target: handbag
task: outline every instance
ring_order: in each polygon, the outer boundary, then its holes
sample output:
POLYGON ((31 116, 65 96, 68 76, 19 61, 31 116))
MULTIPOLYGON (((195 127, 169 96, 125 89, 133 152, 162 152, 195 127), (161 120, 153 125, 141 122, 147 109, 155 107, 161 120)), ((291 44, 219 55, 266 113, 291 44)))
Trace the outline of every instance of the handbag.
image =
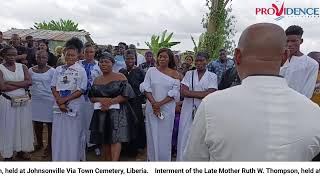
POLYGON ((26 105, 27 103, 30 99, 29 95, 26 95, 22 96, 10 97, 11 99, 11 106, 13 107, 17 107, 26 105))

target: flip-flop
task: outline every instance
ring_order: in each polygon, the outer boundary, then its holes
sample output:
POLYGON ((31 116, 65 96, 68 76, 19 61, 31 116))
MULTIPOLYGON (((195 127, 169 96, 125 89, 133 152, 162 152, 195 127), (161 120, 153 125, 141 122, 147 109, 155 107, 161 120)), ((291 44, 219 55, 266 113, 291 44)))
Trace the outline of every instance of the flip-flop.
POLYGON ((31 161, 31 155, 29 153, 23 152, 18 152, 16 156, 18 158, 24 161, 31 161))

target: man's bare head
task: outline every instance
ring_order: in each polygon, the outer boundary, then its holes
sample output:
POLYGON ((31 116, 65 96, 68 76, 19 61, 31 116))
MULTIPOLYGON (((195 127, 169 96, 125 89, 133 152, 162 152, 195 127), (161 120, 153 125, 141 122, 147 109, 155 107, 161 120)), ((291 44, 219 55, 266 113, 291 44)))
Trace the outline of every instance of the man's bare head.
POLYGON ((16 47, 20 45, 21 41, 20 36, 17 34, 12 34, 11 38, 11 42, 14 47, 16 47))
POLYGON ((235 52, 235 60, 240 78, 243 79, 250 75, 255 74, 261 74, 278 75, 282 61, 287 58, 286 47, 286 35, 283 29, 279 26, 274 24, 268 23, 258 23, 250 26, 243 31, 240 38, 238 43, 238 47, 235 52))

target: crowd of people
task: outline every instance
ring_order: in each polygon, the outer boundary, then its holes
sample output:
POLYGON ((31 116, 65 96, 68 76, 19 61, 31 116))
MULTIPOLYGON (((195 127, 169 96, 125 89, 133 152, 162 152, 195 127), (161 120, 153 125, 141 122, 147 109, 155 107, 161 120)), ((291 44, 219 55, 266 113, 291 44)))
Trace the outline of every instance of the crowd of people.
POLYGON ((149 50, 143 55, 138 52, 135 46, 121 42, 116 46, 109 45, 106 49, 100 49, 92 43, 84 43, 75 37, 67 41, 64 46, 55 48, 55 53, 50 52, 48 40, 34 41, 32 36, 26 36, 23 44, 18 34, 13 34, 9 42, 4 42, 0 31, 0 155, 7 161, 16 159, 31 160, 32 153, 44 149, 43 157, 49 157, 54 161, 87 161, 86 153, 93 148, 103 161, 119 161, 122 153, 133 158, 147 150, 147 161, 175 161, 202 161, 217 160, 221 161, 250 160, 305 160, 320 159, 316 156, 320 151, 320 128, 318 120, 320 116, 320 76, 319 72, 320 52, 315 51, 305 55, 299 50, 302 43, 303 28, 296 26, 289 26, 286 31, 274 24, 256 24, 247 28, 242 34, 233 58, 229 58, 226 49, 220 49, 218 60, 211 60, 207 52, 198 52, 194 55, 189 54, 182 59, 180 54, 174 54, 169 48, 162 48, 155 55, 149 50), (47 148, 43 143, 43 128, 45 124, 47 128, 47 148))

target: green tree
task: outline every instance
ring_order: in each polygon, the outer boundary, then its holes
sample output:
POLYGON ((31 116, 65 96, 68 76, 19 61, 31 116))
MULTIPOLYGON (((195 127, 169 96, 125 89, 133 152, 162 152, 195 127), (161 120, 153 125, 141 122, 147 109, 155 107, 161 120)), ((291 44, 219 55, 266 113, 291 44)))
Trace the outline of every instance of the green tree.
POLYGON ((231 13, 232 9, 231 6, 227 8, 227 4, 228 4, 230 0, 207 0, 206 6, 208 7, 210 12, 206 14, 202 21, 204 27, 207 31, 200 36, 198 45, 197 46, 192 36, 192 40, 195 45, 195 51, 205 51, 209 52, 211 58, 217 58, 219 49, 225 48, 230 55, 232 53, 236 43, 232 39, 236 32, 234 27, 235 21, 235 17, 231 13))
POLYGON ((146 44, 153 53, 155 54, 162 48, 170 48, 178 44, 180 44, 180 42, 171 42, 171 40, 173 36, 173 32, 166 36, 167 30, 166 30, 162 32, 161 38, 161 40, 159 35, 152 35, 151 40, 150 42, 145 42, 146 44))
POLYGON ((34 28, 37 29, 51 30, 64 31, 84 31, 78 29, 78 23, 76 23, 69 19, 67 20, 59 19, 61 20, 57 21, 52 20, 49 22, 44 22, 46 21, 36 23, 34 24, 34 28))

